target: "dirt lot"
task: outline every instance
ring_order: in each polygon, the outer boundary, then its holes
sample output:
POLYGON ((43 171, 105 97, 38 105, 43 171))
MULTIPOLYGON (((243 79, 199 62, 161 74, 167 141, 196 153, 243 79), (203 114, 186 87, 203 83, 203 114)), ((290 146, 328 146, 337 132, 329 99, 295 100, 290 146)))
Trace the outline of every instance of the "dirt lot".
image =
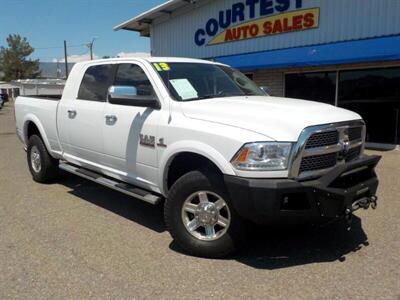
POLYGON ((7 105, 0 113, 0 299, 122 298, 126 299, 159 298, 177 299, 186 298, 198 299, 207 297, 231 299, 244 298, 291 299, 400 299, 400 160, 400 151, 380 152, 383 158, 377 170, 381 181, 378 210, 358 211, 352 231, 347 232, 343 223, 336 223, 323 228, 306 227, 294 228, 257 228, 246 249, 235 257, 222 260, 207 260, 184 255, 172 241, 164 226, 161 207, 155 207, 68 174, 62 174, 57 184, 41 185, 32 181, 26 165, 25 154, 16 136, 11 104, 7 105))

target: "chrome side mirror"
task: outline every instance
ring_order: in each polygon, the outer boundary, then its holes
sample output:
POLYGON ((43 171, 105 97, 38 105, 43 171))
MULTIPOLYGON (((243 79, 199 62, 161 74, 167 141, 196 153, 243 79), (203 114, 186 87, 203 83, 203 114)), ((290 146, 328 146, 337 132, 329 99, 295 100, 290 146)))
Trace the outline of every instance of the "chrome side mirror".
POLYGON ((136 96, 137 96, 137 88, 133 86, 111 86, 108 90, 109 96, 111 96, 113 98, 132 98, 136 96))
POLYGON ((118 105, 135 106, 143 107, 160 108, 160 105, 157 99, 154 95, 138 95, 137 87, 131 86, 111 86, 108 90, 108 94, 107 98, 109 103, 118 105))

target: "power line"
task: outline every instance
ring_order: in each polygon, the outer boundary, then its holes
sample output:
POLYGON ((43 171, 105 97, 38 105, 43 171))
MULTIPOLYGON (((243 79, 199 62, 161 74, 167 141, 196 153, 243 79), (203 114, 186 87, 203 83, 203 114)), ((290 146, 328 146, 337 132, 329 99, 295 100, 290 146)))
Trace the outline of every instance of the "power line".
MULTIPOLYGON (((35 59, 39 59, 40 61, 49 60, 61 60, 64 58, 62 57, 61 59, 61 51, 59 55, 57 55, 57 54, 53 56, 40 56, 35 59)), ((85 49, 87 50, 76 52, 68 52, 68 55, 69 57, 74 56, 80 56, 87 55, 89 59, 90 55, 90 53, 88 49, 85 49)), ((69 45, 66 47, 69 48, 69 45)))
MULTIPOLYGON (((55 49, 60 49, 64 47, 62 46, 53 46, 49 47, 37 47, 39 48, 33 47, 35 50, 55 49)), ((73 48, 84 47, 88 44, 81 44, 77 45, 69 45, 68 48, 73 48)))

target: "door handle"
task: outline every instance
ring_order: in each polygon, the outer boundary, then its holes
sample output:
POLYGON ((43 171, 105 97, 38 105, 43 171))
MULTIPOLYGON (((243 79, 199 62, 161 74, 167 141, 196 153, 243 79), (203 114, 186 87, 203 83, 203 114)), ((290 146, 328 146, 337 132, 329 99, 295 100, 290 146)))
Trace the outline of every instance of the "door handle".
POLYGON ((107 114, 106 116, 105 114, 106 121, 107 123, 111 123, 112 124, 116 122, 117 120, 117 116, 113 115, 111 115, 107 114))
POLYGON ((67 111, 69 119, 70 118, 75 118, 77 114, 76 110, 68 109, 67 111))

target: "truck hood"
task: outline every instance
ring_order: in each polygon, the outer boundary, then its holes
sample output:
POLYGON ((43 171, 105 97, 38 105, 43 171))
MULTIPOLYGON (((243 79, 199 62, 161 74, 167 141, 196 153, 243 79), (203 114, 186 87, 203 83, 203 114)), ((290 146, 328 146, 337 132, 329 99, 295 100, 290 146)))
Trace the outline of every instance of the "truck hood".
POLYGON ((182 102, 181 107, 185 116, 189 118, 218 123, 249 130, 263 135, 273 140, 280 141, 297 141, 300 134, 303 129, 309 126, 361 119, 359 115, 351 111, 340 108, 330 105, 317 102, 296 99, 265 96, 241 96, 233 97, 217 98, 186 102, 182 102))

